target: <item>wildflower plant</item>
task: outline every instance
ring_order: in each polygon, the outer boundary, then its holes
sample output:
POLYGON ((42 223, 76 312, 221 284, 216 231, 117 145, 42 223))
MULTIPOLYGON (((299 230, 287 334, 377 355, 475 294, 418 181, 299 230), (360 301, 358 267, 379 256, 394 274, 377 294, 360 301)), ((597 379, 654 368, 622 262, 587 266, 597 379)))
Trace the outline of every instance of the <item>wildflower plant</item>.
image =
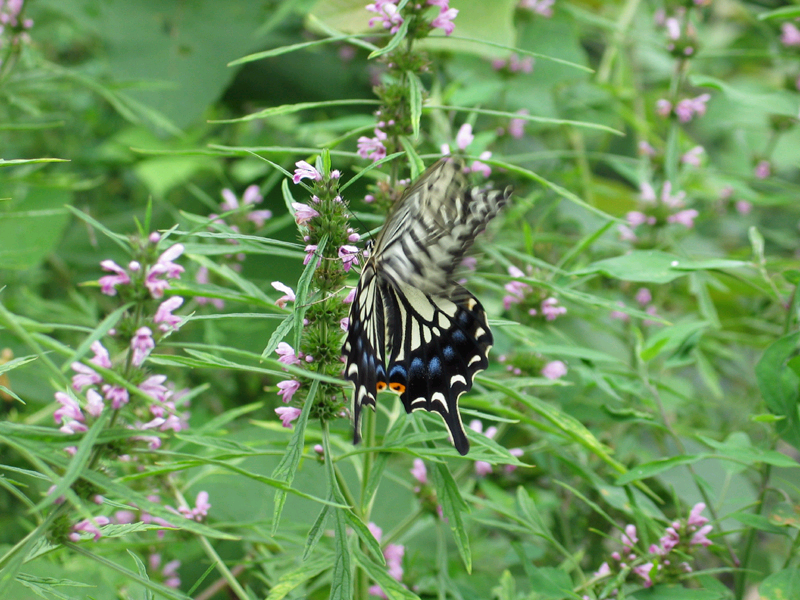
POLYGON ((453 0, 278 3, 266 14, 261 2, 217 3, 155 14, 132 2, 87 12, 79 1, 40 3, 0 0, 0 389, 0 598, 150 597, 183 600, 430 598, 734 599, 796 597, 798 421, 798 206, 794 200, 800 33, 794 7, 700 0, 642 3, 511 0, 486 6, 453 0), (352 387, 343 380, 341 350, 358 281, 384 217, 427 167, 446 155, 462 161, 471 187, 514 186, 514 194, 455 275, 481 301, 495 340, 488 366, 458 403, 472 448, 458 456, 437 416, 420 410, 408 416, 400 399, 384 392, 364 418, 361 444, 352 445, 352 387))

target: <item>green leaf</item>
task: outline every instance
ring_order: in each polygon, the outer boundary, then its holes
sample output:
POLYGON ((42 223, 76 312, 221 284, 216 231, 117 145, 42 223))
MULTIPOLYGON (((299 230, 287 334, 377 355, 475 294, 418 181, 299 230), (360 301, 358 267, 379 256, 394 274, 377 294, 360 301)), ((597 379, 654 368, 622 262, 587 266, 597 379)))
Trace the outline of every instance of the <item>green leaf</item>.
MULTIPOLYGON (((129 555, 133 558, 137 568, 139 575, 144 579, 149 581, 150 579, 147 573, 147 570, 144 564, 141 560, 135 553, 128 549, 127 551, 129 555)), ((145 589, 145 600, 153 600, 154 598, 153 591, 150 589, 145 589)))
MULTIPOLYGON (((272 479, 282 481, 291 486, 303 452, 305 436, 305 430, 310 412, 315 400, 319 385, 317 380, 312 382, 301 413, 299 418, 295 421, 293 435, 281 460, 272 473, 272 479)), ((272 535, 276 534, 287 495, 285 490, 278 490, 275 495, 273 516, 272 535)))
POLYGON ((271 336, 264 350, 261 355, 262 360, 267 359, 275 350, 280 342, 287 337, 293 326, 295 321, 294 320, 293 314, 288 314, 275 330, 271 336))
POLYGON ((791 504, 787 502, 781 502, 772 508, 768 517, 771 524, 783 527, 791 527, 795 529, 800 529, 800 511, 797 505, 791 504))
POLYGON ((347 520, 342 510, 334 510, 334 535, 335 539, 334 548, 333 570, 331 576, 330 600, 353 600, 353 581, 351 549, 347 539, 347 520))
POLYGON ((0 202, 0 269, 32 269, 41 263, 60 241, 71 218, 64 207, 72 202, 72 193, 65 189, 27 186, 17 186, 18 192, 10 202, 0 202))
POLYGON ((266 600, 281 600, 304 583, 315 577, 330 567, 332 562, 333 557, 329 555, 319 557, 309 562, 305 562, 298 568, 282 575, 270 591, 266 600))
POLYGON ((618 280, 664 284, 694 271, 729 269, 752 266, 748 263, 743 261, 721 259, 699 260, 691 260, 657 250, 635 251, 618 257, 598 261, 587 267, 573 272, 572 275, 602 274, 608 277, 618 280))
POLYGON ((377 582, 390 600, 419 600, 419 596, 415 594, 389 575, 384 566, 378 565, 356 548, 354 554, 357 564, 366 571, 370 578, 377 582))
POLYGON ((762 581, 759 587, 759 600, 787 600, 800 598, 800 569, 794 568, 788 568, 770 575, 762 581))
POLYGON ((444 515, 449 525, 458 549, 468 573, 472 571, 472 560, 468 535, 461 516, 461 512, 469 512, 469 507, 462 497, 455 481, 446 464, 437 462, 430 471, 434 487, 444 515))
POLYGON ((422 113, 423 97, 423 93, 424 87, 416 74, 411 71, 406 71, 405 75, 407 79, 408 85, 410 116, 412 127, 412 135, 415 140, 419 138, 420 126, 420 121, 422 113))
POLYGON ((787 363, 797 355, 800 341, 800 333, 793 333, 777 340, 769 346, 757 364, 755 369, 756 379, 762 396, 770 411, 784 419, 776 423, 775 429, 782 439, 796 447, 800 449, 800 416, 797 409, 800 383, 800 378, 787 363))
POLYGON ((649 478, 678 466, 695 463, 700 460, 714 456, 709 454, 697 454, 693 455, 683 455, 661 459, 641 464, 628 470, 628 472, 617 478, 615 484, 619 486, 643 479, 649 478))
MULTIPOLYGON (((325 523, 332 509, 329 505, 324 505, 321 510, 317 518, 309 531, 303 553, 303 561, 307 560, 311 553, 318 543, 324 532, 325 523)), ((328 498, 329 501, 334 501, 333 495, 331 493, 328 498)))
POLYGON ((545 600, 560 600, 574 597, 572 592, 573 584, 569 574, 562 570, 557 568, 532 566, 530 570, 530 582, 532 589, 536 590, 538 598, 545 600))

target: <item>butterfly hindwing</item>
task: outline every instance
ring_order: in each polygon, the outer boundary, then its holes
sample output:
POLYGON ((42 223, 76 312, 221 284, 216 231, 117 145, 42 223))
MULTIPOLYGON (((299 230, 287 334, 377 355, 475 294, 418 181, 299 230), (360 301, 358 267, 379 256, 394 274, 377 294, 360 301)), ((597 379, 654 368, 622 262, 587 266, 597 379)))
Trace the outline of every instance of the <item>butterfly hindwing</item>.
POLYGON ((474 296, 461 287, 451 298, 428 296, 417 289, 404 286, 396 288, 387 285, 385 294, 388 338, 387 342, 388 358, 387 371, 389 387, 400 394, 406 411, 424 410, 439 413, 447 426, 457 450, 464 456, 468 451, 469 445, 459 412, 458 403, 460 396, 471 389, 474 376, 488 366, 488 353, 493 341, 483 308, 474 296))
POLYGON ((343 351, 346 360, 345 377, 355 384, 353 410, 355 443, 359 441, 360 409, 365 404, 375 405, 376 393, 387 387, 399 393, 407 411, 424 410, 438 413, 444 420, 461 455, 468 453, 469 445, 458 410, 458 397, 471 389, 475 375, 487 367, 492 338, 483 308, 476 298, 455 281, 456 270, 477 236, 508 200, 510 188, 502 192, 468 187, 460 162, 446 159, 435 164, 409 188, 390 214, 376 241, 371 257, 364 266, 350 313, 350 323, 343 351))

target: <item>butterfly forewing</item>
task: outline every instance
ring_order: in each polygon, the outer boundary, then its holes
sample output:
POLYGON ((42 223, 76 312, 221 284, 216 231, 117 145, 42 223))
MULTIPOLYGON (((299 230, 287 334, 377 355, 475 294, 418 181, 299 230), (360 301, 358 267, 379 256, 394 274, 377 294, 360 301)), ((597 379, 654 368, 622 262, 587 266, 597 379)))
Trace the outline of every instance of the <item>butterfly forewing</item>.
POLYGON ((442 160, 428 170, 406 193, 392 212, 377 239, 371 257, 363 269, 350 314, 350 323, 343 351, 347 361, 345 375, 355 386, 353 411, 356 443, 359 439, 360 408, 365 404, 374 405, 377 392, 387 387, 399 393, 407 412, 422 409, 440 414, 447 425, 458 452, 466 455, 469 446, 458 410, 458 397, 471 389, 475 374, 486 368, 492 340, 484 311, 477 299, 455 281, 455 271, 475 239, 508 199, 511 189, 500 192, 469 188, 458 161, 442 160))

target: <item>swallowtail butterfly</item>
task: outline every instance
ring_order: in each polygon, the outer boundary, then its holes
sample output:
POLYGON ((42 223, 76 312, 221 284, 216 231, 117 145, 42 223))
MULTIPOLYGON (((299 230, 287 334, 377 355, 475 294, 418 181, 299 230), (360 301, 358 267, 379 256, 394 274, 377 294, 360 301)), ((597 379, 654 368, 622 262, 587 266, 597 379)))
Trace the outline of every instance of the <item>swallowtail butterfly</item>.
POLYGON ((468 186, 461 161, 445 158, 433 165, 408 189, 390 213, 362 270, 349 317, 349 326, 342 352, 346 359, 345 378, 355 385, 353 405, 354 443, 360 442, 360 411, 365 404, 375 408, 377 391, 389 390, 399 393, 406 411, 425 410, 438 413, 447 425, 455 447, 462 456, 468 453, 469 445, 458 409, 458 398, 472 388, 474 376, 488 366, 488 353, 493 341, 484 310, 479 301, 455 280, 456 270, 475 238, 508 200, 512 188, 501 192, 468 186))

